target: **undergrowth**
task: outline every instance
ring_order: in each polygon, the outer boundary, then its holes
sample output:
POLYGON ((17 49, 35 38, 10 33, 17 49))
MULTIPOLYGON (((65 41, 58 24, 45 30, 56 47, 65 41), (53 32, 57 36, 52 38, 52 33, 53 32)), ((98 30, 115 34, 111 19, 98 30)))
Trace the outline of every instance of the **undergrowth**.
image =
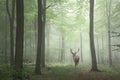
POLYGON ((117 66, 113 66, 109 67, 111 66, 104 66, 106 65, 102 66, 99 67, 101 71, 107 72, 116 73, 120 74, 120 66, 119 65, 117 66))
POLYGON ((55 65, 50 65, 44 69, 42 69, 42 75, 40 76, 34 76, 33 75, 32 80, 75 80, 78 75, 74 74, 77 72, 83 67, 83 65, 79 66, 78 65, 75 69, 75 66, 71 65, 65 65, 67 64, 62 65, 58 64, 53 64, 55 65))
MULTIPOLYGON (((76 80, 76 79, 78 75, 77 75, 81 69, 85 68, 85 70, 88 66, 90 69, 90 66, 82 64, 77 66, 76 69, 74 65, 62 64, 51 64, 47 65, 47 67, 46 68, 42 68, 42 75, 35 75, 34 72, 34 68, 35 68, 34 64, 24 64, 23 74, 22 76, 24 80, 76 80)), ((11 67, 7 65, 4 65, 0 66, 0 80, 12 80, 13 74, 14 74, 18 73, 13 70, 14 69, 9 68, 11 67)), ((115 73, 116 73, 120 74, 120 66, 108 67, 110 66, 105 66, 101 65, 103 66, 99 66, 99 69, 104 72, 115 73)))

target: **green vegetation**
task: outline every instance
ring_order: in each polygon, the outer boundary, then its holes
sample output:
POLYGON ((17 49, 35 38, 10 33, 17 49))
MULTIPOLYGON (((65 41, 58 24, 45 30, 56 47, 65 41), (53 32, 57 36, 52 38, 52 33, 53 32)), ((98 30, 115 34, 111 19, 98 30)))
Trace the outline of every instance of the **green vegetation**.
POLYGON ((108 72, 115 73, 119 73, 120 75, 120 66, 114 67, 104 66, 100 66, 100 70, 104 72, 108 72))
MULTIPOLYGON (((25 64, 23 73, 24 77, 24 80, 76 80, 78 77, 82 72, 83 71, 87 72, 85 71, 87 71, 88 73, 85 73, 87 74, 89 73, 89 69, 90 69, 89 66, 89 65, 82 64, 78 66, 75 68, 75 66, 66 64, 53 64, 49 65, 45 68, 42 68, 42 75, 37 75, 33 74, 34 70, 34 64, 27 64, 27 65, 25 64)), ((0 79, 3 80, 12 80, 12 74, 16 73, 13 71, 15 70, 11 70, 9 66, 3 65, 5 66, 1 66, 0 69, 0 79)), ((107 73, 111 74, 115 74, 113 75, 118 74, 120 74, 120 66, 114 67, 104 66, 106 65, 102 66, 104 65, 100 66, 99 65, 99 69, 103 72, 100 72, 101 73, 100 76, 102 73, 105 74, 109 74, 107 73)))
POLYGON ((81 66, 77 66, 75 69, 75 66, 71 65, 52 65, 42 70, 43 72, 43 74, 41 76, 37 75, 38 76, 34 75, 36 76, 33 75, 32 80, 40 80, 38 79, 45 80, 75 80, 76 79, 78 75, 75 74, 78 73, 80 70, 81 69, 83 68, 81 66))
POLYGON ((120 0, 4 0, 0 0, 0 80, 16 80, 16 78, 22 80, 89 80, 89 76, 93 80, 119 80, 118 75, 120 75, 120 35, 120 0), (98 67, 98 72, 92 72, 92 67, 98 67), (79 60, 79 64, 76 68, 73 64, 78 63, 79 60), (71 52, 77 53, 72 55, 71 52), (89 33, 93 33, 91 37, 89 33), (94 48, 94 43, 95 45, 95 51, 94 48), (95 1, 91 3, 90 1, 95 1), (92 10, 90 7, 91 4, 92 10), (115 78, 112 77, 117 77, 115 78))

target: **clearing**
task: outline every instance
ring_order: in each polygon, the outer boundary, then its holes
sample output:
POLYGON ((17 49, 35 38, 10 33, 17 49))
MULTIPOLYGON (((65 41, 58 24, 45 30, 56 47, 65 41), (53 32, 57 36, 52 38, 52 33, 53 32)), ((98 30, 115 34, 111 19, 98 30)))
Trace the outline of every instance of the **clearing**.
POLYGON ((45 69, 42 70, 43 74, 41 76, 39 75, 32 75, 30 80, 120 80, 119 72, 116 71, 116 69, 111 68, 107 67, 104 67, 100 69, 103 71, 99 72, 90 72, 90 68, 83 66, 78 66, 76 69, 74 66, 68 65, 64 65, 66 66, 55 66, 49 67, 45 69))

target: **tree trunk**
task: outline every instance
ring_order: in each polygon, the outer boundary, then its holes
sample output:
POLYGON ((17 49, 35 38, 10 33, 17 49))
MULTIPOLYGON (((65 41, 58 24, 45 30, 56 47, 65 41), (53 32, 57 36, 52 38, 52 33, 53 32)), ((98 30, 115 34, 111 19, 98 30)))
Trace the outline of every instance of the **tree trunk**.
POLYGON ((7 50, 7 38, 8 34, 7 36, 8 32, 7 34, 7 29, 6 27, 5 36, 5 60, 4 58, 6 65, 8 63, 7 50))
POLYGON ((110 19, 111 15, 111 0, 108 2, 107 1, 107 0, 106 1, 106 12, 107 20, 108 34, 108 46, 109 50, 108 48, 109 56, 109 66, 112 66, 112 58, 111 45, 111 17, 110 19))
POLYGON ((9 0, 6 0, 6 7, 7 13, 9 17, 10 27, 10 41, 11 45, 10 46, 11 50, 10 55, 11 53, 10 58, 10 63, 12 67, 14 63, 14 36, 13 38, 14 34, 13 31, 14 33, 14 24, 15 10, 15 0, 12 0, 12 14, 10 14, 9 5, 9 0))
POLYGON ((61 53, 61 63, 64 63, 65 59, 65 41, 63 32, 62 33, 62 34, 61 38, 62 36, 62 40, 61 53))
POLYGON ((17 19, 16 23, 17 21, 16 25, 17 23, 16 32, 16 45, 15 60, 15 70, 17 73, 17 75, 16 73, 13 80, 23 80, 22 70, 23 68, 23 53, 24 39, 24 4, 23 0, 16 0, 16 15, 17 19))
POLYGON ((43 39, 42 44, 42 66, 44 69, 45 65, 45 30, 46 18, 46 0, 43 0, 43 34, 42 32, 43 36, 43 37, 42 41, 43 39))
POLYGON ((38 38, 37 51, 36 61, 35 70, 35 74, 40 75, 41 75, 41 58, 42 50, 42 46, 43 34, 42 35, 43 31, 43 26, 42 21, 43 23, 42 18, 42 0, 38 0, 38 38))
POLYGON ((92 60, 92 67, 91 71, 98 71, 96 59, 96 56, 94 42, 94 0, 90 0, 90 35, 89 33, 90 41, 90 47, 92 60))
POLYGON ((80 32, 80 41, 81 53, 81 63, 83 63, 83 58, 82 47, 83 47, 82 44, 82 34, 80 32))
POLYGON ((35 53, 37 53, 37 41, 38 43, 37 39, 38 33, 37 31, 38 27, 37 23, 38 25, 38 18, 37 20, 38 16, 36 14, 35 16, 34 25, 35 37, 35 53))
POLYGON ((97 37, 97 55, 98 63, 100 63, 100 59, 99 48, 99 44, 98 35, 97 37))
MULTIPOLYGON (((5 24, 6 28, 5 26, 5 39, 4 37, 5 45, 4 43, 5 47, 4 50, 5 48, 5 55, 4 60, 7 65, 8 61, 8 51, 7 53, 8 49, 8 40, 7 42, 8 38, 8 25, 9 24, 5 24)), ((5 18, 6 17, 5 21, 7 22, 5 23, 9 23, 8 22, 7 12, 6 14, 5 18)))
POLYGON ((46 58, 48 59, 46 59, 49 64, 50 58, 49 60, 50 54, 50 26, 47 26, 46 29, 47 35, 46 33, 47 37, 47 57, 46 58))
POLYGON ((24 43, 24 58, 23 58, 26 63, 27 61, 27 43, 26 38, 25 36, 24 43))
MULTIPOLYGON (((4 36, 1 37, 1 57, 0 55, 1 59, 1 63, 4 63, 4 56, 5 52, 4 51, 5 45, 4 36)), ((2 35, 6 34, 3 32, 2 32, 2 35)))
POLYGON ((102 34, 102 55, 101 53, 102 57, 101 55, 102 59, 102 61, 101 59, 103 65, 104 63, 104 39, 102 34))
POLYGON ((41 64, 44 69, 45 67, 45 34, 43 33, 42 46, 42 52, 41 52, 42 54, 41 57, 42 55, 41 60, 42 61, 41 64))
POLYGON ((59 59, 59 63, 61 63, 61 35, 59 35, 59 57, 58 55, 59 59))

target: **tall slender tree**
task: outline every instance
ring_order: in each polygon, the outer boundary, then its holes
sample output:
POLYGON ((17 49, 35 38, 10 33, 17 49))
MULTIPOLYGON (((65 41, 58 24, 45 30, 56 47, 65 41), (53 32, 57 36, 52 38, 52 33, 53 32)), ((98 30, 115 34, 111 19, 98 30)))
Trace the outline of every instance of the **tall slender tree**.
POLYGON ((111 0, 106 0, 106 11, 107 21, 108 35, 108 45, 109 59, 109 66, 112 66, 112 58, 111 45, 111 0))
POLYGON ((103 65, 104 63, 104 39, 103 34, 101 40, 102 38, 101 42, 102 40, 101 44, 102 42, 102 53, 101 55, 102 59, 101 57, 102 61, 101 59, 103 65))
POLYGON ((14 24, 15 10, 15 0, 12 0, 12 9, 10 14, 9 4, 9 0, 6 0, 6 7, 7 13, 9 17, 10 27, 10 41, 11 45, 10 46, 11 50, 10 55, 10 63, 12 67, 14 63, 14 24))
POLYGON ((46 0, 43 0, 43 9, 42 7, 43 11, 43 33, 41 34, 43 34, 42 47, 42 61, 41 59, 42 63, 42 67, 45 67, 45 30, 46 18, 46 0))
MULTIPOLYGON (((7 24, 6 24, 5 37, 5 63, 8 63, 8 59, 7 55, 8 56, 7 52, 8 50, 7 51, 8 47, 8 42, 7 44, 8 40, 7 42, 8 36, 8 31, 7 24)), ((7 23, 8 19, 6 15, 6 20, 5 20, 7 23)))
POLYGON ((95 49, 94 42, 94 0, 90 0, 90 29, 89 27, 90 31, 89 29, 90 34, 89 32, 90 42, 90 47, 92 60, 92 67, 91 71, 98 71, 96 57, 95 49))
POLYGON ((12 80, 23 80, 22 76, 23 62, 23 44, 24 40, 23 42, 24 38, 24 4, 23 0, 16 0, 16 19, 17 17, 16 22, 17 22, 16 25, 17 25, 16 30, 16 47, 15 52, 16 50, 15 55, 15 71, 19 74, 15 74, 14 79, 12 80))
POLYGON ((47 55, 47 59, 46 59, 49 64, 50 58, 49 60, 50 52, 50 33, 51 27, 49 26, 46 27, 46 31, 47 41, 46 39, 47 43, 47 51, 46 49, 47 53, 46 51, 47 55))
POLYGON ((42 50, 42 46, 43 34, 42 35, 43 31, 43 26, 42 21, 43 23, 42 18, 42 0, 38 0, 38 38, 37 51, 36 61, 35 70, 35 74, 40 75, 41 75, 41 58, 42 50))
POLYGON ((98 61, 97 62, 99 65, 100 61, 100 57, 99 46, 99 41, 98 34, 96 38, 97 38, 96 44, 97 42, 96 46, 97 44, 97 59, 98 61))
POLYGON ((80 57, 81 55, 81 63, 83 63, 83 50, 82 46, 83 48, 82 43, 82 33, 80 33, 80 45, 81 51, 80 49, 81 53, 80 57))
POLYGON ((65 42, 64 31, 61 31, 61 63, 64 63, 65 61, 65 42))

